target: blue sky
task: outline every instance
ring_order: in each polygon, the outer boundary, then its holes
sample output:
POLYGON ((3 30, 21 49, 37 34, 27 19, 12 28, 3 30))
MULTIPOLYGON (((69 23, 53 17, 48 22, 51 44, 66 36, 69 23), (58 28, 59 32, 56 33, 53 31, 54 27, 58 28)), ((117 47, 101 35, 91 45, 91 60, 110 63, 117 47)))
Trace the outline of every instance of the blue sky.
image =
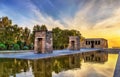
POLYGON ((46 19, 50 17, 54 20, 58 20, 61 22, 59 23, 64 23, 63 19, 62 21, 62 16, 70 17, 74 17, 75 14, 79 7, 80 1, 81 0, 75 0, 77 1, 71 0, 64 0, 66 1, 58 0, 1 0, 0 5, 0 10, 1 8, 0 15, 1 16, 7 16, 12 19, 14 23, 20 24, 22 26, 26 26, 36 24, 47 24, 42 21, 48 20, 46 19), (32 20, 34 20, 34 22, 29 22, 32 20), (45 20, 43 19, 46 18, 45 20))
MULTIPOLYGON (((107 39, 110 40, 110 44, 113 45, 115 42, 117 46, 119 41, 120 42, 120 39, 119 39, 116 38, 120 38, 119 34, 120 36, 120 0, 0 0, 0 17, 4 16, 8 16, 9 18, 13 20, 13 24, 18 24, 19 26, 26 27, 27 25, 31 30, 33 26, 37 24, 41 25, 43 24, 47 25, 48 29, 50 30, 55 27, 59 27, 63 29, 74 29, 79 30, 82 34, 83 36, 88 37, 102 37, 107 39), (113 41, 112 39, 118 39, 117 40, 118 41, 113 41)), ((120 43, 118 44, 120 45, 120 43)))

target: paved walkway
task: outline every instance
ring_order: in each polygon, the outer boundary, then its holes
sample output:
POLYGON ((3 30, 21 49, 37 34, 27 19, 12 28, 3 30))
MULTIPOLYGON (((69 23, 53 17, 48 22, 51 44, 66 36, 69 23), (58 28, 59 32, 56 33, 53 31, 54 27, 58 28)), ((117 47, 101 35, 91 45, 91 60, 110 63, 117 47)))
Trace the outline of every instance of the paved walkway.
POLYGON ((116 67, 114 72, 114 76, 112 77, 120 77, 120 53, 119 51, 118 61, 117 59, 116 67))
POLYGON ((53 53, 45 54, 35 54, 34 51, 27 52, 23 53, 10 53, 4 54, 0 54, 0 58, 11 58, 24 59, 38 59, 47 58, 59 56, 67 55, 80 53, 84 52, 88 52, 97 51, 101 49, 81 49, 76 51, 64 50, 54 50, 53 53))

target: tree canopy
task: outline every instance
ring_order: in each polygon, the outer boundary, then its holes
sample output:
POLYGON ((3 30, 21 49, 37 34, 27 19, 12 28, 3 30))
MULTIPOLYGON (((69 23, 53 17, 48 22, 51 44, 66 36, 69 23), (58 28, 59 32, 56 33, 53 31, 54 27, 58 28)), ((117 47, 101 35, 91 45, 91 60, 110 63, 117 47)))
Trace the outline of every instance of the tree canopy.
MULTIPOLYGON (((34 39, 34 31, 46 30, 46 31, 48 30, 46 26, 47 25, 34 25, 32 32, 28 27, 22 28, 24 27, 20 27, 16 24, 13 25, 12 23, 12 19, 11 21, 8 17, 1 17, 0 20, 0 44, 4 45, 3 44, 6 46, 6 49, 14 49, 14 45, 18 44, 20 47, 20 49, 24 49, 25 47, 23 46, 27 46, 31 49, 33 49, 34 39)), ((69 30, 67 29, 63 30, 58 27, 52 29, 53 35, 53 48, 56 49, 63 49, 68 47, 69 37, 70 36, 80 36, 82 40, 82 38, 81 33, 79 31, 75 30, 69 30)))

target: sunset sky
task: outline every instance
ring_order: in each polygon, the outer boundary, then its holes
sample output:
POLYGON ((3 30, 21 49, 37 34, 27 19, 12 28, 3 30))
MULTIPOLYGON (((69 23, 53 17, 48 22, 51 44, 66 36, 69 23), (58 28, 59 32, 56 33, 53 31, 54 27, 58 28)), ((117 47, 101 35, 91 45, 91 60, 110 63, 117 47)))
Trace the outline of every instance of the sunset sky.
POLYGON ((63 29, 74 29, 79 30, 84 37, 89 38, 103 38, 108 39, 109 43, 109 47, 114 47, 112 46, 120 47, 120 0, 0 0, 0 17, 4 16, 8 16, 9 18, 13 20, 13 24, 17 24, 24 27, 26 26, 32 29, 32 27, 36 24, 43 24, 47 25, 48 29, 50 30, 55 27, 59 27, 63 29))

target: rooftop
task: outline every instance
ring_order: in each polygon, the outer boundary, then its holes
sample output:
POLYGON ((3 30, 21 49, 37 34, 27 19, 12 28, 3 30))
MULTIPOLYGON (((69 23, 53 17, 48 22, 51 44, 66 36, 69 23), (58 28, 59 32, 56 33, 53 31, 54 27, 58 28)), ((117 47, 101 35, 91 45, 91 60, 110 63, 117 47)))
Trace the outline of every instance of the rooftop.
POLYGON ((106 40, 108 39, 102 38, 85 38, 85 40, 106 40))

